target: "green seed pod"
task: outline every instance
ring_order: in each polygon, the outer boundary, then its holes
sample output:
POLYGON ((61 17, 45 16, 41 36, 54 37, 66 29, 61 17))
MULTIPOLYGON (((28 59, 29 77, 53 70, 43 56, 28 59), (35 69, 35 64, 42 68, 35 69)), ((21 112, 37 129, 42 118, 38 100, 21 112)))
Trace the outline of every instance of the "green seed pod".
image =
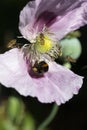
POLYGON ((71 63, 67 62, 66 62, 62 65, 69 69, 71 69, 72 65, 71 67, 71 63))
POLYGON ((8 118, 12 121, 14 121, 12 122, 17 124, 20 123, 23 118, 23 114, 24 108, 22 101, 15 97, 10 97, 7 102, 6 112, 8 113, 6 113, 8 118))
POLYGON ((78 59, 82 51, 82 49, 80 41, 76 38, 71 38, 69 39, 64 39, 60 41, 60 42, 62 49, 62 56, 65 57, 69 56, 73 58, 74 59, 78 59))
POLYGON ((26 114, 23 120, 22 129, 23 130, 35 130, 35 122, 33 118, 30 114, 26 114))
POLYGON ((74 38, 82 36, 81 35, 80 31, 76 30, 76 31, 71 32, 64 37, 66 38, 74 38))

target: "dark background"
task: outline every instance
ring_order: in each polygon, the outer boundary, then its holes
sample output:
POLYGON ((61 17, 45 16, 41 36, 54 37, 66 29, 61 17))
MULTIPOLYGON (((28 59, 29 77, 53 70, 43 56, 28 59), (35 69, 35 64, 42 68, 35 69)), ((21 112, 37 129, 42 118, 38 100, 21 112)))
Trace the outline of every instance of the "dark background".
MULTIPOLYGON (((70 101, 63 105, 61 105, 58 113, 53 121, 50 125, 49 127, 53 130, 87 130, 87 26, 81 28, 80 29, 82 36, 79 38, 81 42, 82 46, 82 54, 80 58, 79 58, 77 62, 72 68, 74 72, 83 76, 85 76, 84 81, 83 87, 80 90, 79 94, 73 97, 70 101)), ((20 11, 24 6, 27 2, 29 0, 22 1, 24 0, 0 0, 0 51, 1 53, 5 51, 6 51, 6 44, 8 41, 16 36, 20 35, 19 30, 18 32, 18 27, 19 15, 20 11)), ((5 88, 4 86, 1 86, 0 100, 3 101, 1 100, 7 99, 10 95, 14 95, 22 98, 22 99, 26 106, 26 109, 30 111, 34 116, 38 123, 40 123, 49 113, 51 109, 53 104, 43 104, 37 101, 37 99, 29 97, 25 98, 26 97, 21 96, 14 90, 5 88)))

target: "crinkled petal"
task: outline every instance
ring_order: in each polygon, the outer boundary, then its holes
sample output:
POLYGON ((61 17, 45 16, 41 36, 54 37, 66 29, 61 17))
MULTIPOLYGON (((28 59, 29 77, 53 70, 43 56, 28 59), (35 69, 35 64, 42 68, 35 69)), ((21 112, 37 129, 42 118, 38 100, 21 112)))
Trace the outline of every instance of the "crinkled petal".
POLYGON ((62 103, 64 103, 70 99, 72 98, 73 94, 77 94, 82 85, 83 81, 83 77, 77 75, 73 73, 73 72, 66 68, 57 64, 54 62, 53 62, 49 64, 49 71, 45 76, 44 78, 41 78, 37 80, 38 79, 33 79, 35 83, 39 85, 37 91, 36 89, 36 94, 35 94, 39 101, 45 103, 52 102, 56 102, 59 106, 62 103))
POLYGON ((19 21, 20 19, 19 24, 19 29, 21 33, 24 37, 25 38, 29 40, 31 40, 31 39, 35 34, 36 32, 37 34, 37 29, 34 28, 33 25, 34 27, 35 16, 38 6, 41 0, 38 0, 34 1, 29 1, 28 3, 23 9, 20 13, 19 21))
POLYGON ((72 0, 73 1, 69 0, 67 1, 71 1, 70 3, 70 7, 66 9, 65 8, 65 13, 62 12, 62 16, 61 14, 56 18, 56 22, 53 23, 55 24, 52 24, 49 28, 50 31, 54 32, 56 36, 59 40, 63 38, 64 36, 70 32, 71 32, 77 29, 86 24, 87 24, 87 0, 80 0, 76 1, 72 0), (67 9, 67 13, 66 11, 67 9))
POLYGON ((0 67, 0 82, 7 87, 15 88, 17 91, 21 93, 21 94, 26 96, 27 90, 28 92, 29 93, 33 93, 30 91, 34 89, 33 88, 37 85, 32 81, 32 78, 28 75, 27 71, 27 67, 23 59, 23 54, 16 48, 11 50, 3 54, 0 54, 0 58, 1 62, 0 67))
POLYGON ((44 20, 44 24, 43 22, 44 25, 46 21, 45 20, 47 20, 48 19, 49 21, 49 17, 51 17, 52 13, 50 13, 50 16, 49 16, 48 12, 49 12, 50 5, 51 7, 54 2, 54 6, 56 4, 55 0, 54 1, 50 0, 50 2, 48 2, 45 0, 41 1, 43 0, 35 0, 33 1, 29 1, 27 4, 20 13, 20 16, 19 20, 20 18, 19 24, 19 28, 22 34, 24 35, 24 29, 25 27, 29 27, 28 30, 30 27, 30 25, 33 29, 34 24, 40 20, 41 19, 43 19, 44 20), (47 11, 48 17, 46 14, 45 16, 44 13, 45 12, 45 15, 46 13, 47 11), (42 15, 43 13, 43 17, 42 15))
POLYGON ((0 82, 7 87, 11 87, 15 89, 22 95, 26 96, 30 96, 37 97, 40 102, 47 103, 55 102, 59 105, 62 103, 64 103, 70 99, 73 95, 73 94, 77 94, 79 89, 81 88, 83 81, 83 77, 79 76, 75 74, 71 71, 67 69, 66 68, 59 65, 54 62, 49 63, 49 71, 43 76, 45 77, 37 78, 33 78, 29 75, 27 71, 27 67, 23 58, 23 54, 18 50, 20 49, 15 48, 5 53, 0 55, 0 62, 1 60, 0 69, 0 82))
POLYGON ((38 33, 38 31, 41 31, 45 24, 45 26, 50 29, 48 30, 50 31, 56 34, 56 35, 59 40, 65 36, 68 33, 79 28, 80 27, 86 24, 87 24, 87 0, 77 0, 79 1, 73 0, 50 0, 50 2, 46 0, 36 0, 28 3, 21 12, 20 14, 20 18, 19 27, 20 31, 25 38, 29 39, 34 35, 38 33))
POLYGON ((52 84, 53 82, 54 87, 53 91, 55 91, 55 94, 53 94, 54 98, 54 101, 58 104, 64 103, 70 99, 73 95, 73 94, 77 94, 82 85, 83 81, 83 77, 79 76, 68 69, 62 66, 57 64, 54 62, 49 64, 50 68, 50 69, 48 73, 47 72, 46 76, 49 80, 52 84))

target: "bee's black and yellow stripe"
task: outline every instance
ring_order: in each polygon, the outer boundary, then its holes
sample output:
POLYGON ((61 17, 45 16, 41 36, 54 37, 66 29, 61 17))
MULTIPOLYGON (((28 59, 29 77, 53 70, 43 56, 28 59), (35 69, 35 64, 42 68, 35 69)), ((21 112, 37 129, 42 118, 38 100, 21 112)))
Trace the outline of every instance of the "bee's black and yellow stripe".
POLYGON ((42 74, 48 71, 49 67, 47 63, 44 61, 42 61, 38 63, 34 63, 36 64, 32 67, 33 71, 34 72, 40 74, 42 74))

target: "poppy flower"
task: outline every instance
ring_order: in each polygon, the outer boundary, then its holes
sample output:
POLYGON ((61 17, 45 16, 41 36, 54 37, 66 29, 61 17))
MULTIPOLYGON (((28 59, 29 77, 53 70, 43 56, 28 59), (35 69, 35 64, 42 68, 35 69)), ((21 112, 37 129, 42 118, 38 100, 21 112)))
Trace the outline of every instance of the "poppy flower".
POLYGON ((40 102, 47 103, 55 102, 59 105, 66 102, 67 101, 71 98, 72 98, 73 94, 77 94, 82 85, 83 81, 83 77, 80 76, 74 73, 70 70, 60 65, 55 62, 55 59, 61 56, 61 48, 59 43, 62 38, 67 34, 72 31, 77 29, 87 23, 87 11, 86 9, 87 5, 87 1, 85 0, 77 0, 79 1, 73 0, 49 0, 51 1, 43 0, 36 0, 34 1, 30 1, 23 9, 20 14, 19 27, 19 29, 21 33, 23 38, 27 39, 29 42, 21 47, 20 49, 18 48, 14 48, 8 51, 3 54, 0 54, 0 62, 1 60, 0 69, 0 82, 7 87, 10 87, 16 89, 21 95, 28 96, 37 97, 40 102))

